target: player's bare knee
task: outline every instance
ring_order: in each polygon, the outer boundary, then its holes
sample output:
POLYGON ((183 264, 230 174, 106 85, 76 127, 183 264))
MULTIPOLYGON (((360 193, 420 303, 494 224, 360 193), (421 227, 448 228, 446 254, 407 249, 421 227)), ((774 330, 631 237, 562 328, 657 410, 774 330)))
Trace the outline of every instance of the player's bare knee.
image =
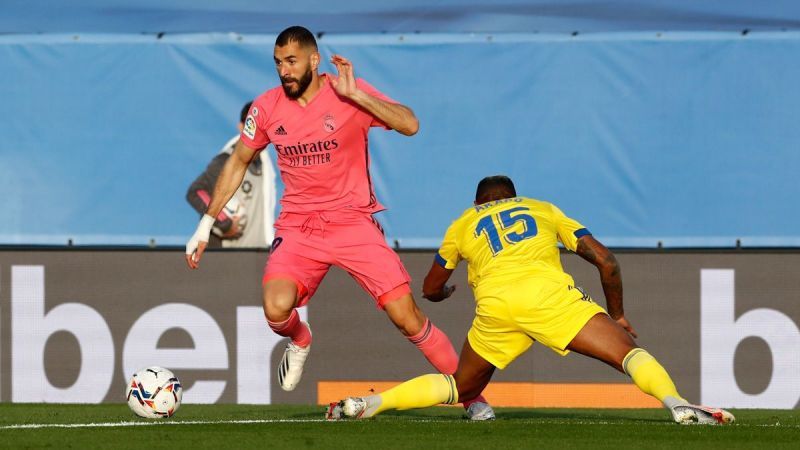
POLYGON ((296 306, 297 300, 296 291, 287 289, 270 289, 265 286, 263 297, 263 302, 264 312, 267 320, 274 322, 279 322, 288 319, 292 309, 296 306))

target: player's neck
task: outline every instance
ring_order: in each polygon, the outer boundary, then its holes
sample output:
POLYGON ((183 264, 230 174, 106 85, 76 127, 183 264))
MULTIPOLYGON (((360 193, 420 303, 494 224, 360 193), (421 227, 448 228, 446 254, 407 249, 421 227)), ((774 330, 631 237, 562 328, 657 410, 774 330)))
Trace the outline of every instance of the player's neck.
POLYGON ((319 93, 322 88, 327 82, 327 77, 318 74, 314 74, 311 82, 303 94, 296 100, 300 105, 304 107, 308 105, 319 93))

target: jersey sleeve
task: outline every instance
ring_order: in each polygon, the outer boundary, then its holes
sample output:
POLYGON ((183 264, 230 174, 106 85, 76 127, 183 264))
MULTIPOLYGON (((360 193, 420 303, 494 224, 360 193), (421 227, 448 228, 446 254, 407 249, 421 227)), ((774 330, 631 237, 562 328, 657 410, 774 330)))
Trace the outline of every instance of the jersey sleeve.
MULTIPOLYGON (((399 103, 378 90, 370 84, 361 78, 357 78, 356 83, 357 87, 363 91, 381 100, 391 103, 399 103)), ((373 117, 369 127, 381 127, 385 129, 391 129, 387 125, 378 119, 373 117)))
POLYGON ((580 237, 591 234, 588 229, 577 221, 568 217, 557 207, 551 204, 553 218, 558 236, 559 239, 568 250, 575 252, 577 246, 577 242, 580 237))
POLYGON ((461 259, 462 259, 457 246, 457 227, 455 222, 448 229, 441 245, 435 257, 437 263, 444 268, 452 270, 456 268, 461 259))
POLYGON ((270 142, 267 133, 266 123, 267 121, 267 112, 263 105, 267 102, 263 101, 265 96, 262 96, 254 101, 245 119, 240 137, 241 141, 248 147, 255 150, 263 150, 270 142))

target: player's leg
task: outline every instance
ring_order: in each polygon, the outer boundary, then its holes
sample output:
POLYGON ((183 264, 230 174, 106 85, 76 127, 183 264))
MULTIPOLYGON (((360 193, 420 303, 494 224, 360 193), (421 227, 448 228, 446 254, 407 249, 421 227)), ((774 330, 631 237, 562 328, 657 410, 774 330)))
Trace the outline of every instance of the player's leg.
POLYGON ((310 328, 307 323, 301 321, 296 308, 299 301, 299 290, 296 282, 288 278, 273 278, 265 280, 263 287, 263 303, 265 315, 269 326, 276 334, 290 338, 284 350, 284 354, 278 367, 278 382, 282 389, 288 391, 294 390, 301 379, 305 362, 310 352, 312 338, 310 328))
POLYGON ((388 410, 402 410, 422 408, 443 404, 456 404, 462 395, 466 398, 473 398, 481 393, 490 380, 495 368, 472 349, 466 340, 458 368, 454 375, 438 374, 427 374, 405 382, 382 393, 362 398, 348 398, 336 404, 332 404, 327 416, 332 419, 341 418, 342 413, 345 417, 356 418, 368 418, 388 410))
POLYGON ((308 324, 302 321, 296 308, 304 305, 312 296, 328 269, 330 265, 305 256, 315 252, 311 242, 301 233, 283 229, 276 241, 279 245, 274 244, 265 268, 263 283, 263 304, 265 316, 269 326, 276 334, 290 338, 278 369, 278 380, 282 389, 289 391, 294 390, 301 378, 305 362, 310 352, 312 337, 308 324))
POLYGON ((458 368, 454 376, 460 400, 467 410, 468 417, 472 420, 495 420, 495 413, 481 394, 488 384, 494 372, 496 367, 477 354, 470 344, 469 340, 465 340, 460 356, 458 368))
POLYGON ((349 398, 338 403, 331 404, 326 417, 336 419, 343 416, 360 418, 369 417, 389 409, 406 409, 427 407, 442 403, 457 403, 461 397, 468 399, 477 396, 487 385, 497 367, 504 368, 531 346, 532 342, 529 336, 518 328, 506 302, 500 298, 480 299, 481 308, 474 319, 463 348, 456 372, 453 376, 443 375, 425 375, 406 382, 381 394, 360 398, 349 398))
MULTIPOLYGON (((337 263, 352 276, 357 283, 377 301, 379 307, 387 312, 388 317, 407 339, 419 349, 427 360, 441 373, 454 374, 458 364, 458 356, 450 340, 439 328, 434 325, 418 307, 413 297, 409 286, 410 278, 399 257, 387 244, 380 228, 373 220, 371 216, 366 215, 341 227, 334 225, 330 226, 331 232, 329 236, 331 245, 336 247, 337 263)), ((470 402, 487 402, 483 397, 477 397, 470 402)), ((491 412, 491 408, 486 404, 482 409, 491 412)), ((463 406, 469 411, 469 402, 463 406)))
POLYGON ((597 314, 590 319, 570 343, 567 348, 578 353, 603 361, 618 370, 629 375, 640 390, 658 399, 672 414, 675 421, 681 423, 695 422, 708 423, 728 423, 734 421, 733 415, 724 410, 691 405, 678 393, 673 381, 662 365, 644 349, 638 347, 630 335, 618 324, 605 314, 597 314))
POLYGON ((583 327, 568 345, 568 349, 599 360, 630 376, 638 387, 644 392, 655 397, 668 407, 687 402, 678 393, 672 380, 664 368, 648 353, 644 349, 638 348, 632 337, 619 325, 607 315, 601 313, 593 316, 583 327))
POLYGON ((271 278, 264 282, 263 289, 263 305, 265 316, 270 327, 276 334, 290 338, 294 344, 305 347, 311 343, 311 337, 307 327, 299 319, 299 315, 296 309, 299 299, 299 290, 296 282, 289 278, 271 278))
MULTIPOLYGON (((380 297, 379 301, 392 322, 410 342, 416 346, 430 363, 440 372, 446 374, 454 374, 459 364, 459 358, 449 338, 437 327, 430 320, 418 307, 410 292, 392 300, 385 295, 380 297)), ((485 398, 479 392, 462 403, 470 419, 475 420, 494 419, 494 413, 485 398)))
POLYGON ((458 366, 458 356, 450 341, 444 333, 430 321, 427 317, 417 306, 410 292, 406 292, 399 297, 387 300, 381 305, 392 323, 409 341, 417 347, 434 367, 442 373, 453 374, 458 366))
MULTIPOLYGON (((563 355, 573 351, 602 361, 619 371, 628 374, 642 391, 657 398, 669 407, 675 403, 684 401, 678 394, 670 377, 660 364, 643 349, 639 349, 630 334, 607 315, 604 309, 592 301, 581 289, 557 283, 540 283, 542 296, 537 302, 514 304, 522 310, 514 314, 529 319, 522 325, 533 338, 563 355), (527 311, 528 305, 533 305, 531 310, 527 311)), ((528 283, 536 284, 535 280, 528 283)))
POLYGON ((597 313, 590 318, 570 342, 566 349, 600 360, 613 367, 624 374, 623 361, 626 355, 637 346, 632 337, 606 314, 602 313, 597 313))

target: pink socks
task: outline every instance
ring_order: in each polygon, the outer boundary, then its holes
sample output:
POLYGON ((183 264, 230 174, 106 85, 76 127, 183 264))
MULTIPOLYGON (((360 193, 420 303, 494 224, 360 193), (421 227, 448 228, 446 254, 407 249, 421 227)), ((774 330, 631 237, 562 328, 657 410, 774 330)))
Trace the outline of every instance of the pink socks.
POLYGON ((307 326, 299 320, 299 315, 296 309, 293 309, 288 320, 281 322, 277 322, 267 321, 270 328, 277 334, 281 336, 290 337, 293 343, 300 347, 308 347, 311 343, 311 334, 307 326))
MULTIPOLYGON (((408 337, 408 340, 416 346, 423 354, 428 361, 441 373, 451 375, 456 371, 458 364, 458 356, 448 337, 427 318, 422 330, 418 334, 408 337)), ((483 395, 479 396, 462 404, 466 408, 471 404, 477 402, 482 402, 487 403, 483 395)))

